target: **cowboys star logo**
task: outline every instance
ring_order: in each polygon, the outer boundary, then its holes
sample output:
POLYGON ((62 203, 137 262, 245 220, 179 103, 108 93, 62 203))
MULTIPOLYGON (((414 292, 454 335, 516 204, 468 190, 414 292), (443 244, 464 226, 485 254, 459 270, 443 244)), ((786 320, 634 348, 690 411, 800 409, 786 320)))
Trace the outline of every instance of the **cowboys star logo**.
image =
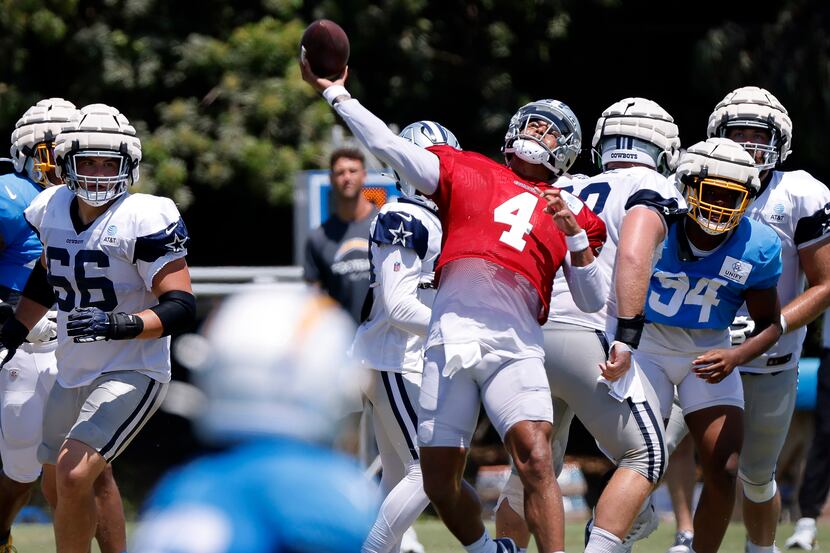
POLYGON ((171 240, 164 245, 172 253, 177 253, 183 251, 185 248, 189 237, 183 237, 179 235, 174 233, 171 240))
POLYGON ((388 229, 390 233, 393 237, 392 245, 400 243, 404 247, 406 247, 406 239, 411 236, 413 233, 404 229, 404 224, 402 220, 400 224, 397 229, 388 229))

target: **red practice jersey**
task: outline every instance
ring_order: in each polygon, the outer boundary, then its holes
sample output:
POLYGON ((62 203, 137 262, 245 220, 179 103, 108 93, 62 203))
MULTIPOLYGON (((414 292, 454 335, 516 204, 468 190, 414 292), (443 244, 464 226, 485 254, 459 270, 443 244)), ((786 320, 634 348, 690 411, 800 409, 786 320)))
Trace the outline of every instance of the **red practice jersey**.
MULTIPOLYGON (((436 268, 436 281, 440 279, 441 269, 453 260, 464 258, 483 258, 526 277, 538 291, 543 307, 538 316, 539 324, 547 322, 553 279, 568 252, 564 235, 557 227, 552 216, 543 211, 547 204, 540 195, 541 191, 557 188, 543 181, 535 182, 522 179, 507 167, 477 153, 457 150, 448 146, 436 146, 428 148, 440 159, 440 176, 437 190, 431 197, 437 204, 443 228, 443 241, 439 264, 436 268)), ((606 237, 606 226, 592 211, 573 195, 563 192, 563 197, 575 215, 580 226, 586 231, 592 250, 596 256, 606 237)))

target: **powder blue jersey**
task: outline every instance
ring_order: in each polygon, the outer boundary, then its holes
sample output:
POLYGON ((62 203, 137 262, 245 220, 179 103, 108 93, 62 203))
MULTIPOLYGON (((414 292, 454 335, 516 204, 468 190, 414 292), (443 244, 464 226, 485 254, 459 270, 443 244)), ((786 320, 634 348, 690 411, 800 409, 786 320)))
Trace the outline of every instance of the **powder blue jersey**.
POLYGON ((35 263, 41 254, 42 246, 37 236, 24 217, 24 211, 42 190, 37 184, 18 174, 13 173, 0 176, 0 237, 2 241, 0 248, 0 286, 17 292, 21 292, 35 263))
POLYGON ((780 240, 773 230, 761 223, 744 217, 728 239, 706 257, 693 257, 681 223, 672 225, 651 278, 645 315, 649 322, 690 329, 727 329, 744 301, 745 291, 752 289, 768 289, 776 286, 782 270, 780 240))
POLYGON ((358 553, 376 517, 378 504, 376 489, 352 460, 330 450, 291 440, 275 439, 241 446, 229 452, 200 459, 166 477, 152 495, 130 551, 137 553, 358 553))

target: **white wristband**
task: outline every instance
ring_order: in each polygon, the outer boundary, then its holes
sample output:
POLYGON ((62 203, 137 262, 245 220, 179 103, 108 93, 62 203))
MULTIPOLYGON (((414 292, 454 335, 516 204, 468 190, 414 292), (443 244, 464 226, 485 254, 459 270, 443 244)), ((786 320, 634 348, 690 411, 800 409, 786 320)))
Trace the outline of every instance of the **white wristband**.
POLYGON ((337 102, 336 101, 338 97, 345 96, 351 98, 349 93, 344 86, 340 85, 332 85, 325 89, 322 94, 325 100, 333 107, 337 102))
POLYGON ((617 341, 613 341, 609 349, 609 356, 611 351, 615 349, 619 352, 631 352, 633 351, 630 345, 623 342, 617 341))
POLYGON ((572 236, 566 236, 565 239, 567 247, 570 252, 579 252, 584 250, 588 248, 590 244, 585 230, 580 231, 582 232, 572 236))
POLYGON ((781 314, 780 317, 780 325, 782 330, 781 335, 786 334, 788 330, 788 327, 787 322, 783 314, 781 314))

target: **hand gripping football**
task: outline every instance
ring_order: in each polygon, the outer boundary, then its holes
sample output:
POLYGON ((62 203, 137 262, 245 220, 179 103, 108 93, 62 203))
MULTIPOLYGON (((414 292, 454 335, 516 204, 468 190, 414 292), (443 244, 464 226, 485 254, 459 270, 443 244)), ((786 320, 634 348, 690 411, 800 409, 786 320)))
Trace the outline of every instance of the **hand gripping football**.
POLYGON ((319 19, 311 23, 304 32, 301 42, 301 56, 308 61, 312 72, 319 77, 334 78, 340 75, 347 65, 350 51, 349 39, 341 27, 335 22, 325 19, 319 19))

